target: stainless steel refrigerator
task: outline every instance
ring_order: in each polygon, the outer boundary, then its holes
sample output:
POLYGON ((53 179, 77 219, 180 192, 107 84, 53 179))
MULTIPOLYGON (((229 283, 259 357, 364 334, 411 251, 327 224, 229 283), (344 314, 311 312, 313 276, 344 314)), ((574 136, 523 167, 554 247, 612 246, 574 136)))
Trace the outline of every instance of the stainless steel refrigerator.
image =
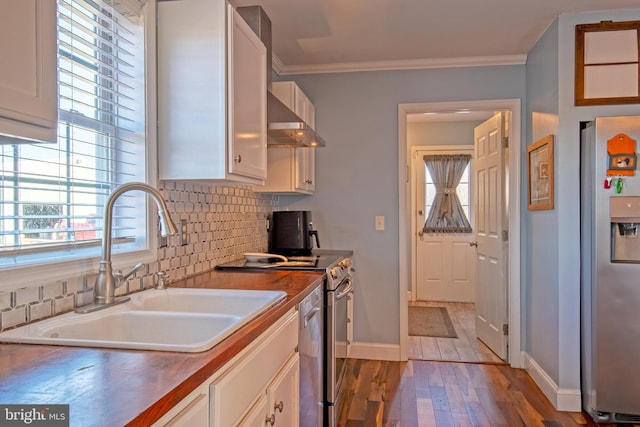
POLYGON ((640 144, 640 117, 599 117, 582 129, 581 148, 581 324, 581 364, 583 409, 599 423, 640 423, 640 170, 636 170, 636 154, 638 150, 633 140, 640 144))

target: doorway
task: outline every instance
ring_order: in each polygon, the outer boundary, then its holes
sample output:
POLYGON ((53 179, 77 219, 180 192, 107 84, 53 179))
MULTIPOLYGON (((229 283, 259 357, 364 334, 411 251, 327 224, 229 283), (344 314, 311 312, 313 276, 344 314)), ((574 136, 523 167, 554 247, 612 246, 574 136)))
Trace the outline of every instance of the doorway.
MULTIPOLYGON (((407 360, 409 355, 408 316, 408 303, 415 300, 415 278, 416 263, 412 256, 416 233, 416 222, 411 211, 410 202, 412 189, 411 174, 413 170, 410 144, 407 135, 408 118, 413 114, 436 113, 452 113, 465 110, 466 114, 480 113, 492 115, 496 111, 510 112, 512 119, 507 131, 510 143, 514 147, 520 147, 520 100, 503 100, 410 104, 399 105, 399 145, 400 177, 399 200, 400 226, 400 285, 399 294, 400 308, 400 360, 407 360)), ((510 150, 505 164, 509 171, 508 178, 508 193, 504 196, 517 203, 510 203, 506 215, 513 220, 508 225, 509 244, 508 249, 508 262, 506 278, 508 285, 508 318, 509 328, 507 358, 512 367, 523 367, 523 362, 520 353, 520 292, 519 285, 520 263, 520 240, 519 236, 520 216, 520 149, 510 150)), ((462 305, 452 306, 448 310, 463 319, 468 323, 468 308, 462 305)), ((434 305, 430 302, 423 304, 434 305)), ((430 349, 428 343, 425 348, 430 349)))

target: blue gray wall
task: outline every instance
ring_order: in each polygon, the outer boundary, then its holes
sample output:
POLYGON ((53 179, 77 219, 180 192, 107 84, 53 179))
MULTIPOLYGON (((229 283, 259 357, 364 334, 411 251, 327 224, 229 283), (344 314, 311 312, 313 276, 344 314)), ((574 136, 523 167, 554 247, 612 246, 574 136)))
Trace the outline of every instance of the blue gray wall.
MULTIPOLYGON (((280 209, 301 209, 313 211, 313 223, 319 231, 322 247, 354 250, 358 281, 355 299, 354 340, 358 342, 381 344, 399 344, 399 262, 409 262, 399 259, 398 188, 398 105, 406 103, 439 102, 496 99, 525 99, 525 67, 523 65, 427 70, 365 72, 333 74, 301 75, 293 77, 316 106, 316 128, 327 141, 327 146, 317 150, 316 178, 317 190, 314 196, 280 196, 280 209), (385 216, 385 231, 374 231, 374 218, 377 214, 385 216)), ((402 284, 403 289, 408 289, 408 284, 402 284)), ((281 80, 291 79, 285 75, 281 80)))
POLYGON ((484 121, 456 121, 434 122, 411 122, 407 124, 407 144, 410 146, 425 146, 470 145, 474 145, 474 128, 484 121))
MULTIPOLYGON (((523 264, 524 286, 523 296, 525 335, 525 350, 551 378, 558 379, 558 362, 559 334, 558 325, 559 307, 557 278, 558 270, 558 237, 557 209, 542 211, 530 211, 525 207, 522 211, 524 215, 523 234, 523 256, 528 257, 528 262, 523 264)), ((528 55, 527 66, 527 98, 524 117, 528 118, 526 126, 526 137, 522 157, 526 166, 526 146, 549 134, 557 135, 557 126, 552 126, 558 116, 558 25, 556 20, 548 29, 528 55), (538 122, 532 123, 534 115, 551 124, 545 130, 538 122), (536 135, 532 136, 534 126, 536 135)), ((555 180, 554 194, 558 195, 559 179, 555 180)), ((523 182, 527 182, 525 165, 523 169, 523 182)), ((528 194, 526 189, 522 194, 523 198, 527 198, 528 194)), ((561 203, 557 201, 556 206, 561 203)))

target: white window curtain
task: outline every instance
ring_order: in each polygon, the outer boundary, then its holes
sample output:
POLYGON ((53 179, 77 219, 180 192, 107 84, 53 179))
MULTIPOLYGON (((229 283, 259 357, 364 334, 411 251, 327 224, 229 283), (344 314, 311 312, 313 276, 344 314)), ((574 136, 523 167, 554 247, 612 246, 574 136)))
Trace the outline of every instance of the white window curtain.
POLYGON ((428 171, 432 178, 436 188, 436 194, 423 229, 424 233, 471 233, 472 229, 457 195, 457 187, 465 170, 471 159, 471 154, 439 154, 437 155, 424 155, 424 161, 428 171))
MULTIPOLYGON (((144 22, 140 15, 142 3, 136 0, 58 0, 58 72, 59 116, 57 144, 0 144, 0 266, 17 264, 17 256, 36 253, 39 261, 46 259, 46 253, 58 252, 58 256, 83 255, 77 250, 88 247, 98 247, 101 235, 103 206, 109 193, 121 183, 146 179, 145 131, 144 22)), ((129 244, 131 250, 136 249, 146 236, 145 221, 145 197, 134 195, 126 198, 116 207, 114 222, 114 241, 129 244)))

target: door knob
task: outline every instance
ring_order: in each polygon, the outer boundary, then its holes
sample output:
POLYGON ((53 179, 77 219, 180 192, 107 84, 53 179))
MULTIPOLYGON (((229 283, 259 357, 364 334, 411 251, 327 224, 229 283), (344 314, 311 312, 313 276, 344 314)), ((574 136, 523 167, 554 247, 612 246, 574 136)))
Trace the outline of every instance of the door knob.
POLYGON ((478 247, 478 242, 476 241, 471 241, 470 240, 469 245, 473 247, 478 247))

